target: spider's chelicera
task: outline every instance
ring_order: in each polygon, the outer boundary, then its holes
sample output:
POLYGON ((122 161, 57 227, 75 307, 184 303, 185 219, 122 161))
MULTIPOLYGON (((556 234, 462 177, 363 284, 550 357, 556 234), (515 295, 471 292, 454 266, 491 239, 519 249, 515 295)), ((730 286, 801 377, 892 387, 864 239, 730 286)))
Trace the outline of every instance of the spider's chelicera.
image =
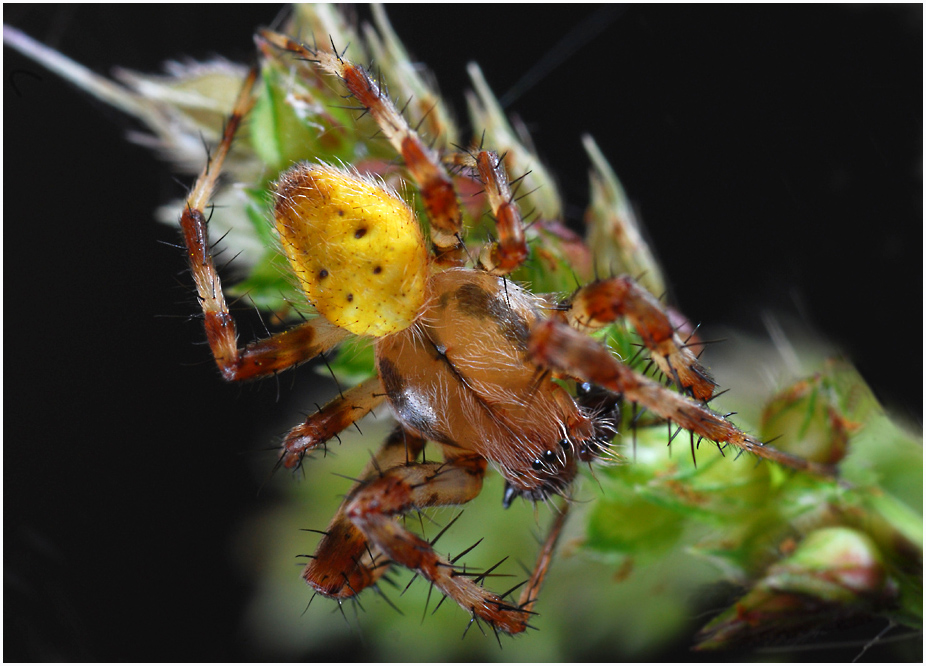
POLYGON ((373 178, 325 164, 297 164, 275 184, 274 225, 296 280, 320 316, 239 350, 235 324, 228 310, 209 247, 205 211, 237 128, 251 106, 256 71, 247 78, 219 148, 191 191, 181 223, 212 352, 225 380, 246 380, 268 376, 318 356, 352 334, 374 338, 377 376, 348 390, 291 431, 284 442, 281 465, 297 468, 304 456, 386 401, 400 424, 372 460, 330 524, 303 577, 319 593, 339 600, 352 597, 379 580, 391 563, 412 569, 469 612, 501 632, 518 633, 526 629, 569 504, 563 502, 531 577, 516 602, 483 588, 480 576, 463 575, 427 541, 406 530, 398 516, 432 506, 465 504, 479 493, 489 463, 505 477, 504 505, 519 497, 534 501, 568 493, 579 465, 606 456, 617 428, 620 401, 634 403, 702 438, 747 450, 780 463, 826 474, 825 470, 763 445, 706 406, 716 385, 679 337, 658 301, 630 277, 613 277, 588 284, 566 298, 534 294, 506 278, 529 256, 521 216, 500 156, 480 148, 442 156, 423 142, 371 76, 336 53, 311 49, 275 32, 261 31, 263 45, 295 54, 303 66, 339 78, 401 157, 427 212, 430 233, 427 243, 414 213, 400 197, 373 178), (447 163, 481 181, 499 237, 471 261, 462 237, 462 215, 447 163), (679 393, 630 369, 588 333, 625 317, 637 330, 655 362, 679 393), (440 445, 443 462, 418 461, 426 440, 440 445), (559 380, 576 383, 572 393, 559 380))

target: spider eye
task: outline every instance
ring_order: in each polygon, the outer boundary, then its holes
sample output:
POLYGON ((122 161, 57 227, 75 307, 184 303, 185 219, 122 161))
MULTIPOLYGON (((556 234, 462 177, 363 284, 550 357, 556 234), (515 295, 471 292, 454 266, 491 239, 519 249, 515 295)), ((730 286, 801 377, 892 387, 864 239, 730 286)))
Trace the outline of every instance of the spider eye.
POLYGON ((543 456, 544 460, 548 463, 553 463, 556 459, 556 455, 552 450, 547 450, 543 456))
POLYGON ((532 468, 537 471, 541 470, 545 467, 544 466, 543 462, 539 459, 535 459, 531 464, 532 468))

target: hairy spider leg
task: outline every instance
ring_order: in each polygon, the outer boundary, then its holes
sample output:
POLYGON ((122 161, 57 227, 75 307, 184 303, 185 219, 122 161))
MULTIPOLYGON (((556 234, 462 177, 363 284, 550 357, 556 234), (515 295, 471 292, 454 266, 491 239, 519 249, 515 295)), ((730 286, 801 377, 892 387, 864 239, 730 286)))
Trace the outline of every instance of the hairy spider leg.
POLYGON ((382 475, 386 470, 415 463, 427 441, 398 425, 387 438, 380 449, 365 467, 357 483, 328 526, 313 558, 303 571, 302 578, 318 593, 330 598, 341 599, 353 597, 365 588, 375 584, 389 568, 390 561, 375 544, 370 544, 362 532, 346 515, 346 507, 350 499, 363 484, 382 475))
POLYGON ((476 154, 462 153, 453 156, 451 160, 454 164, 472 169, 476 178, 481 182, 495 221, 499 237, 498 241, 487 245, 482 251, 479 263, 481 268, 490 274, 500 276, 507 275, 516 269, 527 259, 528 249, 524 233, 524 226, 520 211, 511 191, 507 172, 501 159, 495 151, 480 151, 476 154))
POLYGON ((330 401, 316 413, 308 417, 305 422, 291 429, 284 441, 281 462, 284 467, 292 469, 299 466, 305 454, 323 444, 365 416, 384 401, 386 397, 378 376, 374 376, 330 401))
POLYGON ((314 319, 295 328, 249 344, 243 349, 238 349, 236 325, 225 301, 220 278, 216 270, 209 243, 205 209, 214 193, 218 179, 238 128, 254 102, 252 92, 257 76, 257 70, 252 68, 247 75, 224 130, 221 142, 199 176, 187 199, 180 223, 188 254, 188 259, 203 312, 206 335, 212 353, 224 379, 228 381, 239 381, 268 376, 306 361, 331 348, 346 337, 348 333, 321 318, 314 319))
POLYGON ((639 334, 645 346, 650 350, 652 359, 663 373, 677 384, 680 390, 697 400, 707 402, 713 395, 716 384, 697 358, 678 336, 668 316, 656 298, 627 275, 593 282, 580 288, 568 301, 568 309, 561 316, 566 323, 581 331, 597 329, 613 322, 620 317, 625 317, 639 334))
POLYGON ((559 538, 566 521, 570 505, 567 501, 561 501, 556 509, 557 513, 551 526, 548 535, 540 552, 533 571, 519 599, 518 607, 525 611, 532 611, 533 607, 539 596, 539 592, 551 564, 559 538))
POLYGON ((466 257, 465 248, 461 240, 462 213, 451 178, 442 164, 436 151, 426 144, 400 113, 379 82, 373 80, 363 68, 353 64, 341 55, 319 49, 314 50, 284 35, 265 29, 258 32, 259 37, 280 49, 290 52, 318 66, 322 71, 341 79, 350 93, 373 118, 394 149, 404 160, 409 173, 419 189, 430 222, 430 234, 437 264, 443 266, 463 266, 466 257))
POLYGON ((455 458, 442 463, 421 463, 395 467, 366 482, 347 499, 344 510, 349 519, 392 561, 416 572, 475 617, 484 620, 497 630, 512 634, 526 630, 531 613, 507 601, 477 584, 473 578, 485 577, 486 573, 465 572, 437 554, 430 543, 405 529, 395 518, 404 514, 429 507, 465 504, 478 495, 482 487, 487 461, 480 456, 470 455, 455 458))
POLYGON ((325 531, 314 555, 301 576, 320 595, 341 600, 353 597, 377 582, 394 562, 415 570, 468 611, 509 633, 517 633, 527 628, 527 618, 536 602, 568 514, 569 503, 561 502, 533 571, 522 592, 517 607, 476 585, 433 552, 433 542, 425 542, 397 525, 391 527, 381 524, 387 521, 395 522, 399 515, 428 506, 466 503, 480 492, 485 465, 478 458, 466 459, 460 467, 448 467, 448 463, 427 463, 424 472, 416 461, 427 440, 398 425, 365 469, 325 531), (380 501, 393 503, 376 511, 383 515, 374 518, 369 515, 370 509, 361 507, 380 501), (428 499, 396 499, 413 489, 428 499), (367 532, 379 535, 392 546, 385 549, 379 541, 367 539, 367 532), (388 489, 378 498, 381 486, 388 489), (370 522, 378 523, 380 527, 369 527, 370 522), (414 466, 414 471, 403 471, 414 466))
POLYGON ((788 467, 826 477, 836 477, 836 471, 834 466, 806 460, 775 449, 749 436, 724 417, 692 399, 670 390, 630 369, 622 363, 605 347, 595 340, 559 321, 551 319, 539 322, 532 327, 527 353, 538 365, 552 369, 623 395, 629 401, 641 404, 656 414, 702 437, 718 443, 727 443, 766 459, 788 467))

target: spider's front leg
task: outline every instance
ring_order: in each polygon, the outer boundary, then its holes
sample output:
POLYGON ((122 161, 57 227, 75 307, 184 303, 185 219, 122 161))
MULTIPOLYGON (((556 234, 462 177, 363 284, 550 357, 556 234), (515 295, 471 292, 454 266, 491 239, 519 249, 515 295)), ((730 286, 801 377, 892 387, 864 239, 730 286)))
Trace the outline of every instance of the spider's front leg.
MULTIPOLYGON (((405 529, 397 517, 427 507, 465 504, 477 496, 481 489, 487 464, 483 458, 476 456, 462 456, 443 463, 421 463, 394 467, 367 481, 348 497, 342 510, 345 515, 375 547, 393 562, 415 571, 474 617, 484 620, 497 630, 512 634, 526 630, 531 612, 505 600, 475 583, 471 572, 466 574, 437 554, 430 543, 405 529)), ((531 588, 535 592, 542 579, 542 575, 531 588)))
POLYGON ((549 530, 546 540, 539 554, 533 571, 520 596, 518 607, 525 611, 531 611, 538 597, 540 590, 553 559, 555 550, 567 518, 570 505, 567 500, 559 503, 558 511, 549 530))
POLYGON ((716 384, 694 354, 680 339, 667 314, 657 299, 627 275, 596 281, 581 288, 568 300, 568 308, 561 316, 564 321, 580 331, 594 330, 611 323, 621 317, 626 317, 640 335, 645 346, 651 353, 651 358, 665 375, 673 380, 680 389, 696 400, 706 403, 712 397, 716 384))
POLYGON ((703 438, 719 443, 727 443, 779 464, 825 477, 834 477, 836 473, 834 466, 806 460, 768 446, 745 433, 722 415, 712 411, 701 403, 675 392, 636 372, 622 363, 605 347, 594 339, 560 321, 550 319, 537 322, 532 329, 528 345, 528 354, 539 366, 552 369, 623 395, 628 401, 641 404, 655 414, 703 438))

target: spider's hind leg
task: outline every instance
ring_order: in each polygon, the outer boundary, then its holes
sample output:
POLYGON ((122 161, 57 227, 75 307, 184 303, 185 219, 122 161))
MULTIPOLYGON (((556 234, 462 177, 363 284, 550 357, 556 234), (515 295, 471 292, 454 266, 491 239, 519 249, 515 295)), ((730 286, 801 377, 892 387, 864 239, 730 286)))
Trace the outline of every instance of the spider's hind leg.
POLYGON ((527 259, 529 253, 524 230, 524 224, 519 207, 512 192, 507 172, 502 159, 495 151, 481 150, 473 153, 467 152, 456 153, 450 156, 450 160, 454 165, 465 168, 481 183, 495 222, 498 235, 498 240, 487 245, 482 251, 479 258, 479 267, 494 275, 503 276, 512 273, 527 259))
POLYGON ((180 221, 188 259, 202 309, 207 340, 223 378, 229 381, 239 381, 269 376, 304 362, 331 348, 347 336, 347 332, 332 325, 320 317, 292 329, 252 343, 241 349, 237 345, 236 325, 226 303, 220 277, 216 269, 209 241, 206 208, 214 193, 224 163, 237 131, 254 102, 252 93, 257 77, 257 69, 251 69, 248 74, 226 124, 221 142, 199 176, 187 199, 180 221))

